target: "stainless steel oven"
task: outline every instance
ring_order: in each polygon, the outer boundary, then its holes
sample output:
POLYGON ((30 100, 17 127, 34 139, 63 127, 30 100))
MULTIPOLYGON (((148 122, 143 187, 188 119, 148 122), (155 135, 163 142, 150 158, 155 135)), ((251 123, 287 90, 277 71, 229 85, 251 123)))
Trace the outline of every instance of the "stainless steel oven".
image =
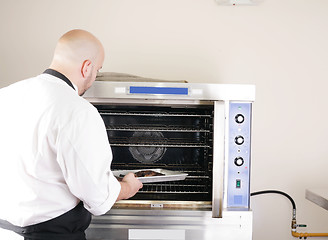
POLYGON ((87 233, 87 240, 165 239, 184 240, 201 240, 228 239, 248 240, 252 239, 252 212, 250 208, 250 180, 252 103, 255 98, 255 87, 250 85, 203 84, 162 82, 118 82, 96 81, 84 96, 97 108, 104 121, 113 154, 112 170, 155 169, 159 168, 187 173, 186 180, 180 181, 145 183, 143 188, 131 199, 117 202, 106 215, 94 217, 87 233))

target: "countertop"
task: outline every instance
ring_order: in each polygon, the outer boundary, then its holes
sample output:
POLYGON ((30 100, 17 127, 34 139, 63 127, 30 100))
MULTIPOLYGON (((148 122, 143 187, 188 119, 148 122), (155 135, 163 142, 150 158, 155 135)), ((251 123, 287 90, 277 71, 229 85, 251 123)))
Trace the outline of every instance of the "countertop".
POLYGON ((327 210, 328 210, 328 188, 320 188, 316 189, 306 189, 305 196, 305 198, 323 208, 327 210))

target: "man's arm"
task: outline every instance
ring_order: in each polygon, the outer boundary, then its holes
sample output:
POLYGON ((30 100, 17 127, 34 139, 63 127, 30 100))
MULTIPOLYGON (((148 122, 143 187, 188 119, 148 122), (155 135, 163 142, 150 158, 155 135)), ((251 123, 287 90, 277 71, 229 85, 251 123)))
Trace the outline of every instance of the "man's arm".
POLYGON ((133 196, 143 187, 143 184, 135 177, 133 173, 128 173, 122 180, 120 183, 121 184, 121 188, 117 201, 119 200, 131 198, 133 196))

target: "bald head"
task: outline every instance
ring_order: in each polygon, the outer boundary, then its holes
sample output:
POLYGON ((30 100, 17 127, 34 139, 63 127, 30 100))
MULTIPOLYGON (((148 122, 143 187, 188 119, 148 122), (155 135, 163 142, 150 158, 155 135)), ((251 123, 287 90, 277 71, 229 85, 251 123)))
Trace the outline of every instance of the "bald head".
POLYGON ((101 68, 104 60, 104 49, 101 43, 95 36, 88 32, 84 30, 75 29, 77 30, 72 30, 64 34, 58 41, 57 45, 55 49, 54 56, 50 68, 51 68, 60 72, 70 79, 79 89, 79 94, 82 94, 86 89, 90 87, 96 76, 97 71, 101 68))
POLYGON ((102 45, 98 39, 90 33, 86 31, 82 30, 73 30, 64 34, 59 40, 56 47, 54 55, 54 61, 78 63, 86 59, 96 60, 99 55, 103 50, 102 45))

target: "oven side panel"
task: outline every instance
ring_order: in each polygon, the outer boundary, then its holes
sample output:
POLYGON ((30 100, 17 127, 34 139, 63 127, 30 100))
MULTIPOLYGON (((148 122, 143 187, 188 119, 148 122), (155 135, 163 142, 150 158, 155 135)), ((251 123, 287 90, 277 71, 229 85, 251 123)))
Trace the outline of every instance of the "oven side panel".
POLYGON ((226 152, 226 157, 227 164, 226 169, 226 185, 227 189, 226 194, 226 208, 232 210, 236 209, 241 210, 249 210, 250 204, 249 200, 250 198, 250 179, 251 145, 251 126, 252 104, 247 102, 229 102, 229 111, 227 115, 227 129, 226 141, 227 145, 226 152))
POLYGON ((213 218, 222 217, 222 211, 225 209, 234 211, 239 210, 248 211, 250 208, 250 175, 251 153, 251 129, 252 103, 248 102, 224 101, 217 101, 214 103, 213 138, 213 194, 212 202, 213 218))

